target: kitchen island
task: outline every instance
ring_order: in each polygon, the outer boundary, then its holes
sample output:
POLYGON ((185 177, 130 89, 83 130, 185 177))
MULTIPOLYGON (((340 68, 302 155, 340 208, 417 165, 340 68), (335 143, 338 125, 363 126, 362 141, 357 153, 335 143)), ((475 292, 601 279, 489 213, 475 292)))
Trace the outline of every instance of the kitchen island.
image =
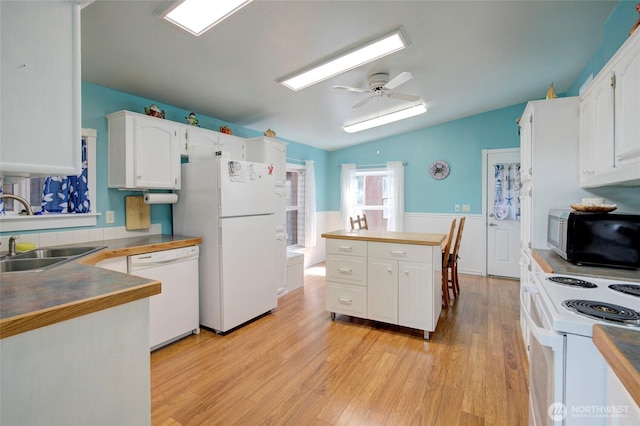
POLYGON ((40 272, 4 273, 0 275, 0 349, 0 424, 53 424, 77 425, 150 424, 149 297, 162 291, 160 282, 91 266, 104 259, 199 244, 200 238, 153 235, 142 237, 86 243, 81 245, 106 246, 103 250, 40 272))
POLYGON ((440 280, 442 269, 442 245, 447 235, 438 234, 362 230, 342 230, 321 234, 326 240, 326 308, 334 320, 338 313, 423 330, 426 340, 435 329, 442 307, 442 288, 440 280))

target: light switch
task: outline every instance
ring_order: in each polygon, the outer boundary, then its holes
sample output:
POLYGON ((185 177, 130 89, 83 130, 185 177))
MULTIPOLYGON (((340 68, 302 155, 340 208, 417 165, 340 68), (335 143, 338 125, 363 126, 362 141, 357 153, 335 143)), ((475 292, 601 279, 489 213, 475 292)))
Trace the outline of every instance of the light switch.
POLYGON ((463 205, 462 206, 462 211, 465 212, 470 212, 470 205, 466 204, 465 204, 463 205))
POLYGON ((105 220, 105 221, 107 224, 111 224, 115 222, 115 216, 114 211, 106 211, 105 220))

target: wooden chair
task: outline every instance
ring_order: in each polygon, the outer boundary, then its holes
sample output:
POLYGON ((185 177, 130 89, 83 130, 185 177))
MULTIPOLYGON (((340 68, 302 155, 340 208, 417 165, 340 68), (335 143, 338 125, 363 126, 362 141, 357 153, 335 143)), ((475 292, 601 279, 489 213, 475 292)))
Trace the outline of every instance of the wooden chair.
POLYGON ((450 231, 445 241, 445 245, 442 251, 442 307, 446 309, 449 305, 448 273, 448 268, 450 255, 450 251, 456 224, 456 219, 453 219, 451 224, 450 231))
POLYGON ((453 297, 457 299, 460 292, 458 274, 458 267, 459 251, 461 240, 463 230, 466 218, 462 217, 459 223, 456 237, 452 252, 450 254, 447 268, 450 275, 447 282, 452 284, 448 288, 452 290, 453 297))
POLYGON ((357 230, 358 229, 363 229, 368 230, 368 225, 367 221, 366 214, 363 214, 361 219, 360 215, 357 215, 355 219, 351 217, 350 216, 351 230, 357 229, 355 227, 356 223, 358 226, 357 230))

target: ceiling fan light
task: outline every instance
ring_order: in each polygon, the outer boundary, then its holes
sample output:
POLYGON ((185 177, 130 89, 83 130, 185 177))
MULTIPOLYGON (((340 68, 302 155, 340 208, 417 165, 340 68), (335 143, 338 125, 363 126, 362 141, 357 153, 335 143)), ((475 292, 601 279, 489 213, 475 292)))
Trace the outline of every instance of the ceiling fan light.
POLYGON ((345 126, 344 131, 348 133, 353 133, 365 130, 387 124, 415 116, 425 113, 428 110, 424 104, 419 104, 411 107, 373 118, 354 124, 345 126))
POLYGON ((408 44, 402 34, 401 28, 343 52, 337 53, 327 59, 295 73, 277 80, 278 83, 282 84, 292 90, 297 91, 332 77, 339 74, 393 53, 406 48, 408 44))
POLYGON ((161 14, 162 18, 175 25, 196 36, 199 36, 214 26, 230 16, 251 2, 252 0, 184 0, 173 4, 161 14))

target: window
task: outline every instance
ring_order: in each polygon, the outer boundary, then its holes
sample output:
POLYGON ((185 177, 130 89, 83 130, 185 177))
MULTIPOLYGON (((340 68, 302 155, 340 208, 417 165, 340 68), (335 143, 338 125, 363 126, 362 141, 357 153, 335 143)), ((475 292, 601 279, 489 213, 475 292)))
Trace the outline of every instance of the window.
POLYGON ((368 226, 370 230, 386 230, 388 217, 388 175, 386 170, 357 170, 355 176, 356 183, 353 204, 356 215, 366 214, 368 226))
MULTIPOLYGON (((91 199, 91 213, 55 214, 36 216, 18 215, 23 208, 22 203, 9 199, 2 200, 6 214, 0 216, 2 223, 2 230, 8 232, 27 230, 32 230, 86 226, 95 226, 97 213, 96 196, 96 131, 92 129, 82 129, 82 137, 86 138, 88 182, 89 192, 91 199)), ((27 199, 35 212, 41 211, 42 193, 45 178, 12 178, 4 177, 2 181, 2 192, 21 196, 27 199)))
POLYGON ((305 216, 304 207, 305 206, 304 199, 305 190, 304 185, 305 180, 304 178, 305 170, 304 166, 295 165, 291 164, 287 164, 286 183, 285 182, 286 211, 287 246, 304 246, 304 220, 305 216))

